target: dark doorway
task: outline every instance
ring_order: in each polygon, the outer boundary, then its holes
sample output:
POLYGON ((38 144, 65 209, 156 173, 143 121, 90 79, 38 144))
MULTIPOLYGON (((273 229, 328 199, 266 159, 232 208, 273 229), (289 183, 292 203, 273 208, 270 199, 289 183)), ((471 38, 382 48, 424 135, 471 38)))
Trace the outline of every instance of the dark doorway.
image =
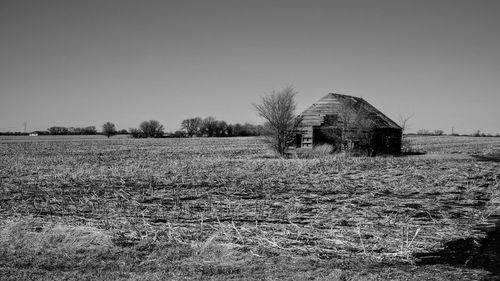
POLYGON ((296 134, 295 141, 295 143, 296 147, 300 148, 302 145, 302 134, 296 134))
POLYGON ((341 136, 341 132, 340 129, 333 127, 314 127, 313 130, 313 145, 317 146, 315 145, 329 144, 334 146, 334 148, 340 147, 341 136))

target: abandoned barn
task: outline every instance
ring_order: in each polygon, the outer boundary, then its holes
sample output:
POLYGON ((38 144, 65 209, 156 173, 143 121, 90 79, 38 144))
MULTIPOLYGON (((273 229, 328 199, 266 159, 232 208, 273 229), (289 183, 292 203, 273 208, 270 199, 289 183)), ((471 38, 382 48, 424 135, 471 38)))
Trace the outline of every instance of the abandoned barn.
POLYGON ((345 95, 331 93, 326 95, 303 112, 299 117, 300 122, 296 131, 296 147, 311 148, 314 146, 324 144, 331 144, 336 151, 356 151, 371 154, 398 154, 401 150, 402 128, 397 124, 362 98, 345 95))

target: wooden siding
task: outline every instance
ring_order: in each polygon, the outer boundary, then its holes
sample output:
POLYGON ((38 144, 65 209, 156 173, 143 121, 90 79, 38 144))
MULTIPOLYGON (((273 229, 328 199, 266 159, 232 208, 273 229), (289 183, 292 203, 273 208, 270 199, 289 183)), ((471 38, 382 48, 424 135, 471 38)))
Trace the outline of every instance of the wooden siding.
POLYGON ((300 142, 301 147, 312 147, 317 142, 313 139, 314 131, 326 126, 331 127, 340 126, 342 121, 338 121, 339 112, 347 108, 352 111, 357 113, 359 116, 363 116, 377 134, 374 134, 374 144, 382 146, 381 149, 399 152, 401 144, 401 137, 402 131, 401 127, 385 115, 362 98, 332 93, 328 94, 312 105, 300 115, 301 121, 296 131, 302 138, 300 142), (324 124, 332 122, 336 124, 324 124), (391 147, 386 149, 388 145, 391 147))

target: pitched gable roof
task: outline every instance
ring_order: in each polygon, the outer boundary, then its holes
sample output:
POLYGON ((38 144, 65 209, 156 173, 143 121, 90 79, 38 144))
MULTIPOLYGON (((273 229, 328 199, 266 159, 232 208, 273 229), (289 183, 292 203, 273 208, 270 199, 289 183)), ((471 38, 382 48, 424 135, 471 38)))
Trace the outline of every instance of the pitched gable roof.
POLYGON ((357 112, 366 116, 375 128, 386 128, 401 129, 401 127, 377 109, 363 99, 358 97, 344 95, 333 93, 329 93, 308 108, 300 115, 302 119, 300 127, 322 126, 325 122, 325 117, 328 115, 337 115, 343 108, 348 107, 355 112, 357 112))

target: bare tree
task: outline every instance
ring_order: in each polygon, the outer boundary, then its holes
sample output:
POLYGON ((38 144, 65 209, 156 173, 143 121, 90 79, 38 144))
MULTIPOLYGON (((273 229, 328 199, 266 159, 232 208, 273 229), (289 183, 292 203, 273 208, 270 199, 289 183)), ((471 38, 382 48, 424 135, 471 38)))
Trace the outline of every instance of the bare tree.
POLYGON ((413 152, 413 150, 411 142, 408 138, 407 135, 407 131, 410 129, 409 124, 409 120, 415 115, 413 114, 409 115, 399 115, 399 120, 398 124, 402 129, 401 152, 405 153, 409 153, 413 152))
POLYGON ((224 121, 217 121, 216 125, 215 130, 214 136, 217 137, 226 137, 228 134, 228 124, 224 121))
POLYGON ((149 121, 145 121, 140 124, 139 129, 141 130, 145 137, 160 137, 164 134, 163 129, 164 131, 163 125, 160 124, 159 121, 155 120, 151 120, 149 121))
POLYGON ((353 137, 355 136, 354 132, 357 131, 356 124, 359 119, 359 112, 356 112, 353 107, 353 103, 351 100, 347 100, 340 104, 338 111, 338 118, 340 125, 340 137, 342 150, 349 151, 353 150, 354 146, 354 142, 353 137))
POLYGON ((410 129, 409 124, 409 120, 415 115, 413 114, 409 115, 399 115, 398 122, 399 120, 398 125, 402 128, 403 134, 408 133, 406 132, 410 129))
POLYGON ((202 131, 203 135, 205 135, 209 137, 215 137, 216 135, 215 136, 217 129, 217 122, 218 122, 214 117, 210 116, 205 118, 204 118, 202 122, 202 131))
POLYGON ((297 120, 295 112, 296 106, 295 97, 297 93, 293 87, 286 87, 279 91, 273 91, 269 94, 262 97, 260 103, 256 104, 257 103, 252 104, 258 115, 267 121, 265 127, 272 145, 275 150, 283 156, 287 147, 287 146, 294 141, 294 129, 297 125, 297 120))
POLYGON ((195 135, 199 135, 201 133, 202 121, 201 117, 197 117, 195 118, 187 119, 183 120, 181 124, 181 128, 185 131, 188 136, 191 137, 195 135))
POLYGON ((116 129, 115 124, 112 123, 108 121, 102 126, 102 130, 103 134, 107 136, 108 139, 111 136, 116 134, 117 133, 116 129))
POLYGON ((139 129, 135 128, 130 128, 129 131, 132 138, 144 138, 146 137, 143 132, 139 129))

